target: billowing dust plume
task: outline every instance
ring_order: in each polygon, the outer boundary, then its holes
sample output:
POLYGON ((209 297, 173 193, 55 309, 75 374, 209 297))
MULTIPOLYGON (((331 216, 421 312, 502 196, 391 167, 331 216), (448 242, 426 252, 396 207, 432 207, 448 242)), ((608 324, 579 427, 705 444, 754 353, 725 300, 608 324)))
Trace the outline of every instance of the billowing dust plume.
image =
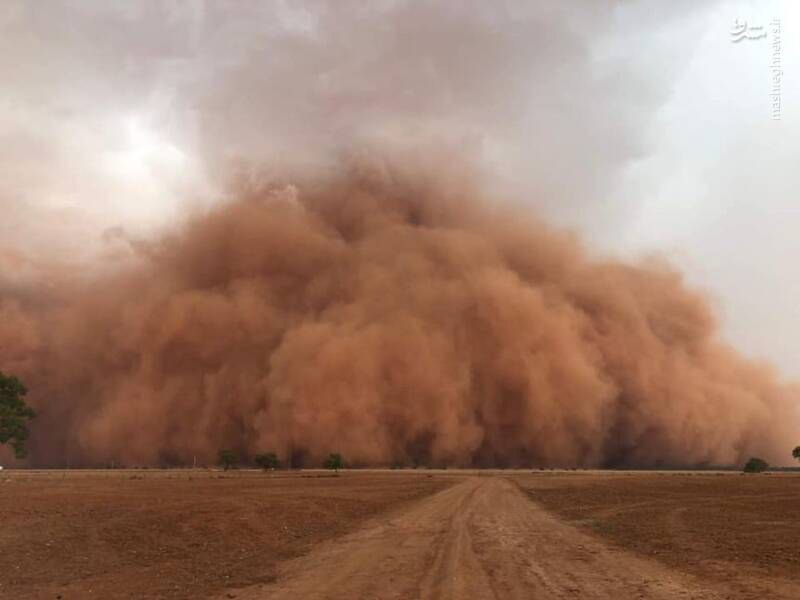
POLYGON ((246 455, 272 450, 309 465, 335 450, 356 464, 545 465, 636 465, 730 463, 754 454, 782 462, 797 429, 796 391, 778 382, 769 369, 745 360, 717 339, 709 303, 683 285, 680 275, 663 264, 632 265, 590 259, 575 238, 551 229, 522 212, 485 199, 478 186, 395 166, 357 164, 336 174, 290 185, 243 186, 236 199, 188 223, 181 232, 156 243, 136 244, 137 261, 125 270, 47 282, 24 276, 0 282, 0 369, 18 374, 27 384, 39 416, 34 426, 31 461, 38 465, 191 463, 211 461, 219 448, 231 447, 246 455))

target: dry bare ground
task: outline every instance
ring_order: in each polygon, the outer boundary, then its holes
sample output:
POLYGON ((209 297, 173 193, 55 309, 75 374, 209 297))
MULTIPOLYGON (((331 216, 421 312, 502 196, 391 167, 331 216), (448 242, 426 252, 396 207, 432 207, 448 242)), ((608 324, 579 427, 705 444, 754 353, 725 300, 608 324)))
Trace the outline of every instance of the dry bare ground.
POLYGON ((86 600, 137 599, 201 599, 222 589, 275 579, 278 563, 304 553, 323 541, 347 533, 372 516, 403 505, 447 487, 449 479, 389 473, 344 473, 337 477, 325 472, 276 473, 199 471, 109 471, 4 472, 0 479, 0 599, 86 600))
POLYGON ((759 577, 737 567, 726 578, 704 579, 610 544, 555 517, 530 500, 510 477, 473 477, 388 518, 379 518, 355 533, 326 544, 306 556, 283 564, 276 582, 240 590, 227 597, 249 600, 377 598, 384 599, 485 599, 561 599, 566 598, 617 599, 641 598, 656 599, 690 598, 701 599, 800 599, 800 585, 788 579, 759 577))
POLYGON ((800 598, 798 551, 800 520, 796 513, 800 476, 741 477, 737 475, 467 472, 347 472, 337 479, 309 473, 274 477, 255 474, 189 476, 152 473, 139 480, 124 476, 29 477, 0 486, 0 598, 210 598, 248 600, 301 599, 433 599, 514 598, 790 599, 800 598))
POLYGON ((540 473, 519 478, 519 483, 532 499, 570 524, 640 556, 646 556, 670 568, 691 574, 706 583, 723 583, 732 598, 764 597, 782 597, 781 590, 786 588, 788 597, 800 598, 794 583, 800 574, 800 477, 797 473, 748 475, 728 472, 580 472, 540 473))

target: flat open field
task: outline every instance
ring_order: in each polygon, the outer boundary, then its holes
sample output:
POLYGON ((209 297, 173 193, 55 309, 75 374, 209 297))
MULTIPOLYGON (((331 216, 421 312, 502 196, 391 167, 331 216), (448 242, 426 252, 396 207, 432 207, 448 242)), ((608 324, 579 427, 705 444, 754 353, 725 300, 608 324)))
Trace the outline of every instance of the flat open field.
POLYGON ((597 598, 800 599, 800 476, 696 473, 526 472, 425 471, 342 472, 338 478, 322 472, 283 473, 179 471, 16 472, 0 474, 0 598, 209 598, 249 600, 352 598, 597 598))
POLYGON ((705 579, 727 581, 737 577, 800 578, 800 473, 746 475, 738 473, 670 472, 643 473, 633 472, 578 472, 565 473, 542 472, 517 479, 533 500, 569 523, 635 553, 648 556, 670 567, 691 573, 705 579))
POLYGON ((342 473, 337 477, 325 472, 286 473, 179 471, 113 471, 2 472, 0 481, 0 599, 42 598, 71 600, 125 598, 201 598, 219 590, 274 579, 278 562, 302 554, 322 541, 346 533, 366 518, 445 488, 451 480, 414 473, 404 476, 391 473, 342 473))

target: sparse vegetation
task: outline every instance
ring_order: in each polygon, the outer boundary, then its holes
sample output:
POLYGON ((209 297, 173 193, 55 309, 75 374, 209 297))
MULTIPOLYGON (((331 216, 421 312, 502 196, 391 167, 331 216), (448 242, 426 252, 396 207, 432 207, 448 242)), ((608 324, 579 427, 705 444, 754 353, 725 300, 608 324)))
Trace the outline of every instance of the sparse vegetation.
POLYGON ((0 444, 10 443, 17 458, 24 458, 27 454, 25 445, 29 434, 27 426, 28 422, 35 417, 35 412, 25 402, 24 398, 27 393, 27 389, 17 377, 3 374, 0 370, 0 444))
POLYGON ((221 449, 218 454, 218 461, 220 466, 226 471, 236 466, 238 462, 238 456, 235 451, 228 449, 221 449))
POLYGON ((258 466, 264 470, 272 470, 280 468, 280 462, 278 458, 276 453, 272 452, 268 452, 264 453, 258 454, 255 457, 255 462, 258 466))
MULTIPOLYGON (((385 511, 398 509, 447 487, 450 482, 409 476, 368 473, 359 478, 311 477, 291 473, 282 478, 229 476, 218 472, 171 472, 152 469, 133 472, 53 471, 34 475, 17 472, 14 480, 0 475, 0 599, 13 600, 39 598, 72 600, 142 598, 189 600, 208 598, 245 598, 235 589, 274 580, 280 562, 305 553, 325 540, 337 538, 385 511)), ((216 463, 216 452, 209 462, 216 463)))
POLYGON ((798 447, 795 447, 792 453, 792 456, 799 461, 800 461, 800 446, 796 446, 798 447))
POLYGON ((337 453, 331 453, 324 463, 324 468, 331 470, 337 471, 342 468, 343 468, 344 464, 341 454, 337 453))
POLYGON ((769 467, 769 464, 761 458, 753 457, 747 461, 744 467, 743 471, 747 473, 758 473, 766 471, 769 467))

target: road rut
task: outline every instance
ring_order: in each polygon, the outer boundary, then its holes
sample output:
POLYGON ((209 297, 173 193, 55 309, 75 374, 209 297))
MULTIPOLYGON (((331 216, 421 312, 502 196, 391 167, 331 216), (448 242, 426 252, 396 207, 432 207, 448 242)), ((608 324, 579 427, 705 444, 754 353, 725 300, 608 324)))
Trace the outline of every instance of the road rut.
POLYGON ((307 555, 283 564, 276 583, 232 591, 222 597, 244 600, 423 599, 427 600, 462 599, 660 599, 800 598, 800 588, 788 582, 783 590, 757 583, 731 583, 727 588, 700 581, 684 573, 673 571, 657 562, 613 547, 549 514, 527 498, 513 482, 501 477, 472 477, 393 515, 375 520, 354 533, 320 546, 307 555))

